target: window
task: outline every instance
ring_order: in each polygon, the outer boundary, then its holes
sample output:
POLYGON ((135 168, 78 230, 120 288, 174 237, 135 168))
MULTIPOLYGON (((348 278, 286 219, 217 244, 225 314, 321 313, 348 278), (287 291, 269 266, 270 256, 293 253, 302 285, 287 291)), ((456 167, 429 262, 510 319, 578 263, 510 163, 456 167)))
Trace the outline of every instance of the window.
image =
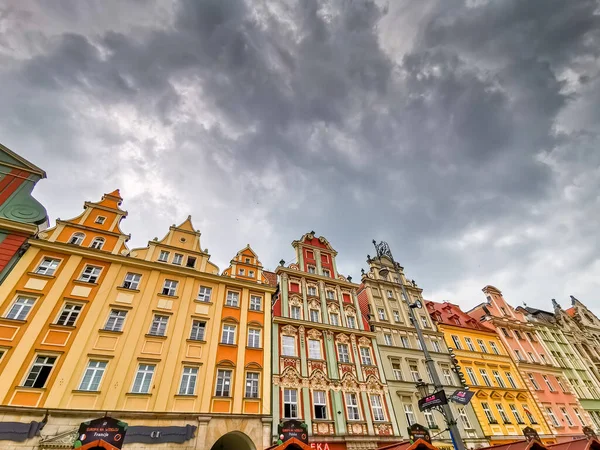
POLYGON ((97 224, 101 224, 101 225, 105 223, 106 217, 102 216, 97 216, 94 222, 97 224))
POLYGON ((79 386, 79 390, 88 391, 98 391, 99 386, 105 370, 107 363, 106 361, 97 361, 91 360, 89 362, 79 386))
POLYGON ((262 307, 262 297, 254 295, 250 295, 250 307, 249 309, 253 311, 261 311, 262 307))
POLYGON ((384 339, 385 345, 392 346, 393 344, 392 338, 391 334, 386 334, 388 333, 384 334, 384 339))
POLYGON ((550 392, 554 392, 555 390, 549 379, 547 375, 542 375, 543 378, 550 391, 550 392))
POLYGON ((536 363, 537 361, 532 352, 528 352, 528 355, 531 361, 531 362, 536 363))
POLYGON ((227 294, 225 305, 227 306, 234 307, 238 307, 239 303, 239 293, 234 291, 228 291, 227 294))
POLYGON ((194 395, 197 381, 198 371, 198 367, 184 367, 178 395, 194 395))
POLYGON ((73 326, 77 320, 78 316, 82 309, 82 305, 67 303, 63 308, 58 319, 56 323, 59 325, 68 326, 73 326))
POLYGON ((141 279, 141 275, 133 273, 127 273, 123 282, 122 287, 126 289, 137 290, 141 279))
POLYGON ((313 391, 313 410, 315 419, 327 419, 327 412, 326 395, 325 391, 313 391))
POLYGON ((530 342, 537 342, 535 338, 534 337, 531 332, 527 332, 525 333, 530 342))
POLYGON ((86 265, 79 279, 79 281, 90 283, 96 283, 101 272, 102 268, 96 266, 86 265))
POLYGON ((52 276, 55 272, 58 267, 60 260, 51 258, 44 258, 39 265, 35 271, 35 273, 43 275, 52 276))
POLYGON ((379 320, 386 320, 385 316, 385 312, 383 308, 378 308, 378 314, 379 320))
POLYGON ((443 375, 446 383, 448 385, 453 385, 453 378, 450 369, 446 368, 442 368, 443 375))
POLYGON ((122 331, 124 322, 127 312, 122 310, 114 310, 114 309, 110 311, 109 316, 103 330, 111 331, 115 331, 119 332, 122 331))
POLYGON ((238 275, 240 275, 244 276, 245 274, 245 269, 241 268, 238 271, 238 275))
POLYGON ((533 386, 536 390, 540 390, 540 388, 538 384, 535 379, 535 378, 532 373, 527 373, 528 377, 533 386))
POLYGON ((410 348, 410 344, 407 336, 401 335, 400 337, 402 345, 405 348, 410 348))
POLYGON ((411 426, 416 423, 415 416, 412 404, 406 404, 406 403, 402 406, 404 406, 404 411, 408 426, 411 426))
POLYGON ((181 265, 183 261, 183 255, 178 253, 175 253, 172 262, 172 264, 179 265, 181 265))
POLYGON ((210 302, 211 298, 212 290, 212 288, 203 286, 200 286, 199 291, 197 298, 199 301, 206 302, 210 302))
POLYGON ((159 256, 158 261, 165 262, 167 262, 170 254, 170 252, 162 250, 161 249, 159 256))
POLYGON ((335 292, 331 290, 327 290, 326 293, 326 298, 329 300, 335 300, 335 292))
POLYGON ((35 298, 28 297, 18 296, 8 312, 6 317, 9 319, 20 320, 25 320, 28 314, 33 306, 35 302, 35 298))
POLYGON ((310 309, 310 320, 313 322, 320 322, 320 313, 319 311, 314 309, 310 309))
POLYGON ((504 410, 502 405, 500 403, 496 403, 496 408, 504 424, 509 424, 510 422, 509 418, 506 414, 504 410))
POLYGON ((224 344, 234 345, 235 343, 235 331, 236 327, 233 325, 224 325, 222 330, 222 334, 221 343, 224 344))
POLYGON ((478 385, 478 381, 472 368, 470 367, 466 367, 466 369, 467 375, 472 385, 478 385))
POLYGON ((137 372, 134 381, 132 389, 132 393, 149 393, 151 383, 155 369, 155 365, 147 364, 139 364, 137 372))
POLYGON ((480 374, 486 386, 492 386, 491 380, 490 379, 485 369, 479 369, 480 374))
POLYGON ((317 296, 317 292, 316 287, 312 286, 308 286, 307 291, 308 295, 311 296, 317 296))
POLYGON ((37 356, 33 365, 30 370, 28 375, 25 380, 24 385, 26 387, 39 388, 43 388, 56 361, 56 357, 39 355, 37 356))
POLYGON ((68 242, 68 244, 79 245, 81 245, 85 237, 85 235, 84 233, 76 232, 71 237, 68 242))
POLYGON ((517 339, 522 340, 523 340, 523 338, 521 334, 518 330, 514 330, 514 333, 517 338, 517 339))
POLYGON ((361 363, 364 365, 372 365, 372 361, 371 356, 370 349, 366 347, 360 347, 361 363))
POLYGON ((97 237, 93 239, 89 247, 93 249, 102 249, 103 246, 105 242, 105 239, 101 237, 97 237))
POLYGON ((298 416, 297 389, 284 389, 284 418, 297 418, 298 416))
POLYGON ((581 415, 578 409, 577 408, 573 408, 573 410, 579 422, 582 426, 585 426, 585 424, 581 415))
POLYGON ((248 347, 253 348, 260 348, 260 330, 258 329, 249 329, 248 332, 248 347))
POLYGON ((337 346, 338 348, 338 357, 340 362, 345 363, 350 363, 349 349, 347 344, 340 343, 339 342, 337 346))
POLYGON ((452 335, 451 337, 455 347, 455 349, 462 349, 462 346, 459 337, 455 335, 452 335))
POLYGON ((282 336, 282 354, 285 356, 296 356, 296 349, 295 338, 291 336, 282 336))
POLYGON ((394 376, 395 379, 400 381, 403 380, 402 370, 401 367, 400 363, 392 363, 392 369, 394 376))
POLYGON ((216 397, 229 397, 231 388, 231 379, 232 371, 228 370, 218 369, 217 372, 217 376, 215 394, 216 397))
POLYGON ((559 386, 564 393, 568 393, 568 391, 565 387, 565 386, 561 377, 557 377, 557 382, 559 386))
POLYGON ((517 424, 524 424, 524 422, 515 404, 509 404, 509 407, 515 419, 517 424))
POLYGON ((547 364, 547 362, 546 358, 544 354, 540 354, 540 358, 541 358, 543 364, 547 364))
POLYGON ((178 284, 178 281, 166 279, 163 286, 162 291, 162 295, 171 296, 175 296, 178 284))
POLYGON ((489 406, 486 402, 482 402, 481 405, 485 415, 488 420, 489 423, 493 424, 497 423, 497 422, 491 411, 489 406))
POLYGON ((346 405, 348 420, 360 420, 360 418, 357 395, 354 393, 346 393, 345 395, 346 405))
POLYGON ((472 429, 472 426, 470 422, 466 411, 464 407, 458 407, 459 416, 463 423, 465 429, 472 429))
POLYGON ((309 357, 311 359, 322 359, 321 348, 321 344, 319 340, 308 339, 308 343, 309 357))
POLYGON ((387 297, 388 299, 392 299, 393 297, 393 291, 391 290, 387 290, 387 297))
POLYGON ((301 310, 300 306, 291 306, 290 311, 290 317, 294 319, 300 320, 301 318, 301 310))
POLYGON ((330 270, 326 269, 323 269, 323 276, 330 277, 331 277, 331 273, 330 270))
POLYGON ((494 354, 500 354, 497 346, 495 342, 491 341, 489 343, 490 347, 492 350, 494 354))
POLYGON ((165 336, 169 317, 164 315, 154 315, 149 334, 157 336, 165 336))
POLYGON ((438 428, 436 423, 435 422, 432 411, 430 410, 426 410, 422 412, 426 420, 427 426, 427 427, 431 429, 435 429, 438 428))
POLYGON ((516 389, 517 387, 517 385, 511 373, 509 372, 505 372, 505 375, 511 387, 516 389))
POLYGON ((393 312, 394 321, 398 323, 401 321, 399 311, 395 310, 393 312))
POLYGON ((244 259, 244 260, 246 264, 251 264, 251 259, 247 257, 244 259))
POLYGON ((506 387, 506 386, 499 372, 494 370, 493 373, 493 375, 495 379, 498 386, 503 388, 506 387))
POLYGON ((307 268, 309 274, 316 274, 316 267, 311 265, 310 264, 307 268))
POLYGON ((432 343, 433 351, 437 352, 441 352, 441 348, 439 342, 436 340, 432 340, 431 343, 432 343))
POLYGON ((522 356, 519 351, 520 350, 515 349, 514 352, 516 356, 518 361, 524 361, 523 357, 522 356))
POLYGON ((527 417, 531 424, 537 424, 537 422, 535 419, 535 418, 528 408, 524 407, 523 408, 523 409, 527 417))
POLYGON ((373 415, 375 421, 385 421, 385 416, 381 397, 375 394, 371 394, 370 398, 373 415))
POLYGON ((348 315, 347 318, 347 322, 348 328, 356 328, 356 320, 354 316, 350 315, 348 315))
POLYGON ((504 336, 506 337, 510 337, 510 335, 507 330, 506 328, 501 328, 501 330, 504 336))
MULTIPOLYGON (((467 348, 471 351, 475 351, 475 349, 471 338, 469 337, 465 337, 465 342, 467 346, 467 348)), ((453 337, 454 339, 454 336, 453 337)), ((456 345, 456 342, 455 343, 456 345)))
POLYGON ((564 418, 567 422, 567 423, 570 427, 574 426, 574 424, 568 413, 567 409, 564 407, 560 407, 561 412, 564 418))
POLYGON ((560 425, 560 424, 554 413, 554 412, 551 407, 545 407, 546 411, 552 423, 555 427, 559 427, 560 425))
POLYGON ((194 268, 196 263, 196 257, 188 256, 186 262, 186 267, 190 268, 194 268))
POLYGON ((192 322, 192 326, 190 335, 190 339, 193 340, 204 341, 205 336, 206 324, 205 322, 197 320, 193 320, 192 322))
POLYGON ((429 328, 429 324, 426 317, 424 316, 420 316, 422 326, 425 328, 429 328))
POLYGON ((336 313, 330 313, 330 321, 331 325, 338 326, 339 326, 339 315, 336 313))
POLYGON ((259 398, 259 373, 249 372, 246 375, 246 379, 245 398, 259 398))
POLYGON ((505 308, 501 306, 500 308, 504 316, 507 316, 508 314, 505 308))
POLYGON ((417 364, 411 364, 410 363, 409 368, 413 381, 417 382, 421 379, 417 364))
POLYGON ((486 346, 483 340, 479 339, 477 341, 482 353, 488 353, 487 347, 486 346))

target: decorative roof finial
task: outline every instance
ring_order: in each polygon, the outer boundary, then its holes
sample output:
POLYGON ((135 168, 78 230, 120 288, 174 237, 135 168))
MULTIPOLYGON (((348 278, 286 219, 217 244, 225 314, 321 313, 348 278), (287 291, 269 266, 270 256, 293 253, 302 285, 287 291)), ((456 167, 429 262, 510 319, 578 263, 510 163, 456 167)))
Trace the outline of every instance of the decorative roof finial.
POLYGON ((279 262, 280 267, 281 266, 284 266, 285 262, 285 260, 281 259, 279 262))
POLYGON ((561 307, 555 299, 552 299, 552 302, 554 309, 561 309, 561 307))

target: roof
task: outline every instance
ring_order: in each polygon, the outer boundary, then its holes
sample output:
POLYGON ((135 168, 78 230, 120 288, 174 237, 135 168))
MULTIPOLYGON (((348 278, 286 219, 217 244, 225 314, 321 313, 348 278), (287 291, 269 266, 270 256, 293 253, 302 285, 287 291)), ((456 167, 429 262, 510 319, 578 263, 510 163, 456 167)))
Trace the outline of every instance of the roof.
POLYGON ((458 305, 447 302, 440 303, 426 300, 426 307, 432 318, 435 322, 445 325, 462 327, 495 334, 494 330, 470 316, 466 313, 462 311, 458 305), (459 323, 455 322, 457 318, 459 323))
POLYGON ((296 438, 291 438, 280 445, 276 444, 267 448, 266 450, 283 450, 289 447, 289 448, 294 450, 298 449, 303 450, 311 450, 311 446, 302 442, 296 438))
POLYGON ((500 450, 545 450, 549 448, 535 439, 530 441, 526 440, 522 440, 500 445, 485 447, 478 449, 481 450, 487 449, 500 450))
POLYGON ((28 170, 33 173, 38 174, 42 178, 46 178, 46 172, 23 157, 9 149, 9 148, 1 144, 0 145, 0 150, 11 157, 15 160, 20 163, 28 170))
POLYGON ((362 314, 366 316, 370 315, 369 314, 369 305, 368 294, 364 284, 362 282, 358 290, 357 297, 360 309, 362 314))
POLYGON ((583 438, 581 439, 573 440, 547 446, 548 450, 596 450, 600 449, 600 442, 596 439, 591 439, 583 438))
POLYGON ((571 307, 565 310, 565 311, 569 316, 574 317, 576 312, 574 307, 571 307))
POLYGON ((268 284, 273 286, 277 286, 278 282, 278 280, 277 275, 273 272, 263 270, 263 274, 267 280, 268 284))
POLYGON ((438 449, 428 442, 423 439, 419 439, 412 443, 409 441, 405 441, 388 445, 383 447, 379 447, 378 450, 436 450, 438 449))

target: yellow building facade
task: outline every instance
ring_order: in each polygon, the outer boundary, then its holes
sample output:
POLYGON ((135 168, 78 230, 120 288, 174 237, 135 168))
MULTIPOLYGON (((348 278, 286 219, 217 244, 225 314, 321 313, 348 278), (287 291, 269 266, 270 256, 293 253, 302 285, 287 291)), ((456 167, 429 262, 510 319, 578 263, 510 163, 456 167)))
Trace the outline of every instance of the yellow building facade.
POLYGON ((428 301, 426 305, 430 316, 444 334, 445 343, 453 353, 467 386, 474 394, 471 403, 486 439, 493 445, 500 445, 524 439, 523 428, 528 427, 535 429, 544 443, 549 444, 557 442, 536 403, 520 375, 511 357, 495 332, 460 310, 458 306, 447 302, 437 303, 428 301))
POLYGON ((262 449, 270 444, 270 400, 271 296, 277 288, 266 276, 255 252, 248 246, 238 252, 222 274, 200 243, 200 232, 194 229, 190 217, 179 226, 172 225, 163 240, 154 239, 144 248, 130 250, 125 246, 129 238, 119 226, 128 213, 120 208, 122 200, 117 190, 95 203, 85 202, 83 213, 74 219, 62 221, 30 241, 30 247, 0 287, 0 415, 2 422, 16 424, 37 421, 41 430, 35 436, 10 442, 16 448, 51 448, 74 437, 79 423, 108 413, 130 424, 125 448, 144 448, 148 444, 169 444, 173 449, 262 449))

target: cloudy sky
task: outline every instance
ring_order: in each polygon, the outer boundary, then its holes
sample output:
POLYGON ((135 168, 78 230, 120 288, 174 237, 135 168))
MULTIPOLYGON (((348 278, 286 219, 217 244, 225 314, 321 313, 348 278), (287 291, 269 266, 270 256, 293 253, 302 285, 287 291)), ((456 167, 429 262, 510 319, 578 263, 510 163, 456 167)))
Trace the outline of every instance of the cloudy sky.
POLYGON ((0 0, 0 142, 47 170, 48 178, 37 185, 35 196, 46 205, 52 220, 77 216, 85 200, 98 200, 103 193, 120 187, 129 215, 122 228, 133 235, 129 247, 141 246, 190 214, 214 260, 223 269, 237 250, 250 242, 268 269, 294 258, 290 242, 311 230, 327 237, 339 252, 338 268, 358 280, 373 239, 389 241, 396 258, 424 290, 427 299, 453 301, 467 308, 485 299, 480 289, 488 283, 501 289, 510 303, 549 308, 552 297, 567 307, 570 294, 591 305, 600 305, 600 4, 591 0, 392 0, 294 0, 68 1, 0 0))

